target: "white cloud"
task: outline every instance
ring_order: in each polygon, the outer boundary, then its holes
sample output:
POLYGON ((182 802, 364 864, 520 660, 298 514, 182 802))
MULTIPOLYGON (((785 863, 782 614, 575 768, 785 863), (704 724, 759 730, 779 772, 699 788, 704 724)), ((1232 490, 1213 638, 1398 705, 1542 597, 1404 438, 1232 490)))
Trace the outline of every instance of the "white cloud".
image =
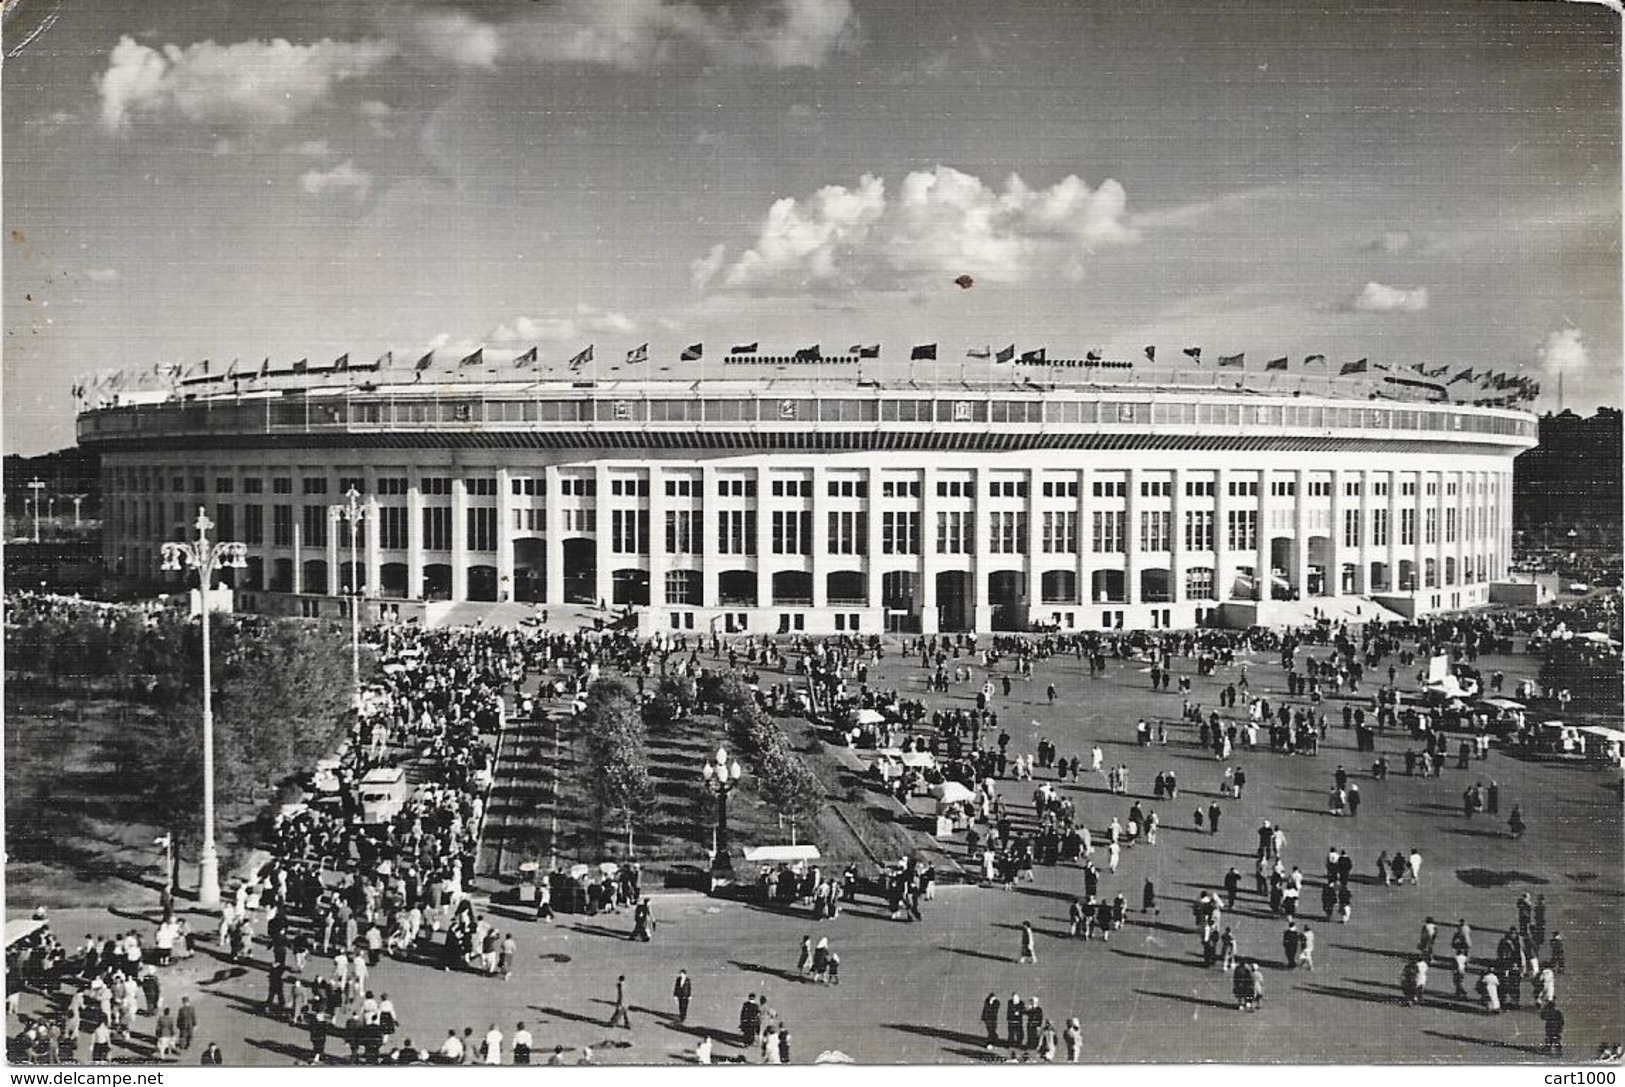
POLYGON ((657 63, 679 50, 695 51, 707 62, 743 66, 818 67, 853 38, 857 27, 850 0, 773 0, 746 10, 704 6, 685 0, 564 0, 557 4, 537 8, 504 24, 487 23, 466 12, 421 12, 411 24, 409 38, 420 53, 464 67, 489 68, 506 56, 541 62, 570 62, 629 68, 657 63))
POLYGON ((538 317, 520 316, 495 328, 488 337, 492 342, 512 344, 574 341, 584 339, 596 334, 626 334, 636 330, 636 323, 621 313, 580 304, 574 311, 538 317))
POLYGON ((349 195, 359 203, 365 200, 371 188, 372 174, 355 166, 352 160, 346 160, 328 171, 313 169, 302 175, 299 180, 300 187, 305 193, 316 196, 335 195, 349 195))
POLYGON ((177 117, 191 122, 255 125, 288 123, 324 100, 337 84, 364 76, 395 52, 393 44, 377 41, 338 42, 327 38, 309 45, 296 45, 282 39, 246 41, 222 46, 210 40, 189 46, 165 45, 160 52, 125 35, 112 50, 107 70, 94 78, 101 100, 101 122, 106 131, 124 132, 134 116, 177 117))
POLYGON ((1373 281, 1367 283, 1350 303, 1353 310, 1369 312, 1419 312, 1428 309, 1428 292, 1426 287, 1404 288, 1385 285, 1373 281))
POLYGON ((326 157, 331 154, 331 147, 326 139, 315 139, 299 143, 294 149, 295 153, 304 156, 318 158, 326 157))
POLYGON ((454 10, 421 13, 406 25, 415 45, 433 57, 461 67, 492 68, 495 64, 501 43, 498 28, 483 22, 467 12, 454 10))
POLYGON ((1537 350, 1537 359, 1546 372, 1556 374, 1583 372, 1589 367, 1591 360, 1581 330, 1571 327, 1551 332, 1537 350))
POLYGON ((1041 274, 1081 275, 1085 255, 1098 245, 1131 242, 1139 236, 1127 217, 1125 190, 1111 179, 1092 190, 1075 175, 1036 191, 1013 174, 997 191, 970 174, 942 166, 908 174, 891 198, 882 179, 865 174, 855 188, 828 186, 803 200, 783 198, 772 205, 753 244, 729 266, 718 247, 690 265, 697 286, 720 280, 725 288, 801 287, 899 289, 965 273, 985 282, 1016 282, 1041 274))
POLYGON ((96 283, 105 284, 119 281, 121 277, 117 269, 110 267, 91 268, 85 273, 87 278, 96 283))

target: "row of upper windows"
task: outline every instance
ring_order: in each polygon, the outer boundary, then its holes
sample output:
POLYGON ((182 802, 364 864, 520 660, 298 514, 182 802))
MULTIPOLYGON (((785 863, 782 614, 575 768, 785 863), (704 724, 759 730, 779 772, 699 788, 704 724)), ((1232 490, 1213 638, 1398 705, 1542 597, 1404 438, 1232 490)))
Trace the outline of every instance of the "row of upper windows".
MULTIPOLYGON (((369 492, 364 476, 339 475, 332 491, 326 475, 302 475, 299 481, 300 494, 312 496, 369 492)), ((111 473, 111 484, 135 490, 163 491, 161 474, 128 469, 111 473)), ((717 494, 722 497, 756 497, 756 480, 744 476, 718 479, 717 494)), ((811 480, 803 478, 772 478, 771 493, 776 497, 811 497, 811 480)), ((833 479, 826 482, 829 497, 867 498, 867 482, 860 479, 833 479)), ((646 477, 612 477, 611 494, 624 497, 647 497, 649 484, 646 477)), ((1028 497, 1026 479, 990 479, 987 491, 989 497, 1028 497)), ((584 497, 596 497, 596 478, 589 476, 560 476, 561 493, 584 497)), ((974 479, 938 479, 936 492, 939 497, 974 497, 974 479)), ((1128 485, 1123 478, 1096 478, 1090 490, 1096 498, 1127 497, 1128 485)), ((375 492, 381 496, 403 496, 410 490, 409 477, 392 475, 375 478, 375 492)), ((918 480, 883 480, 883 498, 919 497, 922 489, 918 480)), ((1076 479, 1046 480, 1040 485, 1043 497, 1077 497, 1080 488, 1076 479)), ((1147 498, 1170 497, 1175 486, 1170 478, 1140 479, 1139 495, 1147 498)), ((665 479, 665 495, 675 497, 698 496, 701 484, 697 478, 665 479)), ((204 494, 206 479, 202 476, 170 475, 172 493, 204 494)), ((519 496, 545 496, 544 478, 516 477, 510 480, 512 494, 519 496)), ((494 497, 498 483, 494 476, 466 477, 465 492, 474 497, 494 497)), ((427 475, 419 480, 419 489, 426 495, 450 495, 452 477, 427 475)), ((1184 492, 1187 497, 1212 497, 1217 490, 1215 479, 1185 480, 1184 492)), ((1258 479, 1229 479, 1226 492, 1232 497, 1257 497, 1258 479)), ((1297 487, 1295 479, 1272 479, 1269 492, 1272 497, 1296 497, 1297 487)), ((1330 497, 1334 485, 1330 479, 1311 479, 1306 483, 1308 497, 1330 497)), ((1467 483, 1467 493, 1499 493, 1497 480, 1481 478, 1467 483)), ((239 483, 235 476, 215 476, 214 494, 235 494, 239 483)), ((294 494, 293 476, 271 476, 272 494, 294 494)), ((242 494, 263 493, 264 479, 245 475, 241 480, 242 494)), ((1342 491, 1346 497, 1361 497, 1362 481, 1346 480, 1342 491)), ((1371 495, 1382 498, 1388 494, 1388 479, 1371 480, 1371 495)), ((1417 479, 1401 479, 1400 494, 1409 498, 1417 494, 1417 479)), ((1457 479, 1445 479, 1445 496, 1456 497, 1461 493, 1457 479)), ((1438 496, 1438 479, 1427 479, 1422 490, 1427 497, 1438 496)))

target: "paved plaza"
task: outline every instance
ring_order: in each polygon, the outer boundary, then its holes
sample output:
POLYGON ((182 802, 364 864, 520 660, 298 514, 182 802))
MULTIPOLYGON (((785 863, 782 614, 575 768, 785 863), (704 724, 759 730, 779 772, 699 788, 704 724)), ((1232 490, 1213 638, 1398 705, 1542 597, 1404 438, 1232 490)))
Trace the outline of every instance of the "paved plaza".
MULTIPOLYGON (((1437 958, 1425 1005, 1402 1007, 1399 974, 1426 914, 1439 920, 1443 948, 1458 918, 1472 924, 1477 959, 1516 921, 1515 899, 1524 892, 1546 895, 1549 929, 1565 936, 1568 966, 1556 985, 1567 1019, 1566 1056, 1580 1060, 1621 1037, 1621 814, 1617 773, 1493 754, 1462 772, 1451 757, 1439 779, 1404 776, 1404 734, 1378 740, 1394 769, 1386 782, 1370 779, 1371 754, 1357 753, 1331 699, 1329 741, 1316 757, 1240 749, 1233 761, 1249 774, 1244 798, 1218 797, 1222 765, 1196 745, 1192 727, 1176 724, 1181 696, 1150 692, 1144 664, 1113 660, 1102 678, 1068 655, 1037 663, 1035 677, 993 701, 1015 753, 1048 737, 1065 757, 1101 744, 1107 765, 1127 765, 1129 795, 1112 796, 1100 774, 1059 786, 1094 832, 1103 900, 1122 893, 1131 907, 1127 925, 1104 942, 1068 938, 1068 907, 1083 885, 1077 865, 1042 866, 1012 890, 966 884, 942 886, 917 924, 892 920, 882 904, 864 898, 833 921, 697 893, 655 895, 656 939, 632 943, 630 914, 562 915, 550 924, 496 906, 488 911, 518 943, 518 968, 509 981, 384 960, 367 984, 395 1001, 404 1038, 435 1048, 450 1030, 529 1027, 542 1060, 558 1044, 574 1064, 588 1046, 599 1063, 664 1063, 689 1059, 701 1033, 713 1036, 717 1058, 747 1054, 736 1045, 739 1006, 749 993, 762 994, 791 1032, 794 1062, 836 1049, 862 1062, 961 1062, 1005 1057, 987 1050, 978 1014, 987 995, 1036 997, 1058 1030, 1074 1015, 1083 1023, 1085 1061, 1496 1062, 1540 1059, 1543 1025, 1532 1005, 1489 1016, 1478 1001, 1453 999, 1447 951, 1437 958), (1307 876, 1299 916, 1318 933, 1314 971, 1282 967, 1282 920, 1251 890, 1257 826, 1264 818, 1286 829, 1285 862, 1307 876), (1256 1012, 1237 1011, 1227 974, 1203 965, 1190 903, 1202 890, 1218 891, 1231 864, 1244 876, 1238 908, 1225 914, 1243 955, 1264 965, 1265 1000, 1256 1012), (1102 829, 1136 800, 1160 816, 1159 842, 1125 848, 1118 872, 1106 873, 1102 829), (1355 863, 1351 921, 1323 920, 1318 892, 1327 849, 1347 848, 1355 863), (807 934, 827 937, 843 961, 839 987, 813 984, 796 976, 797 947, 807 934), (1374 878, 1377 853, 1415 848, 1425 857, 1420 886, 1385 887, 1374 878), (1339 763, 1350 772, 1365 798, 1356 817, 1329 815, 1325 798, 1339 763), (1479 780, 1499 785, 1501 816, 1463 817, 1459 794, 1479 780), (1170 720, 1168 746, 1138 747, 1132 726, 1140 716, 1170 720), (676 1022, 671 983, 679 968, 694 976, 695 996, 686 1024, 676 1022), (619 974, 627 975, 632 1029, 606 1027, 619 974), (1181 782, 1177 802, 1152 798, 1153 776, 1171 769, 1181 782), (1217 800, 1224 813, 1217 835, 1194 825, 1193 811, 1217 800), (1021 922, 1034 927, 1038 963, 1017 964, 1021 922), (1503 822, 1513 803, 1521 804, 1531 829, 1515 841, 1503 822), (1160 914, 1139 911, 1146 879, 1156 885, 1160 914), (1054 706, 1044 696, 1050 681, 1060 689, 1054 706)), ((218 1040, 228 1063, 281 1064, 309 1059, 307 1032, 264 1012, 268 950, 237 966, 218 958, 211 938, 194 959, 163 972, 164 1003, 192 994, 201 1016, 200 1040, 218 1040)), ((57 911, 53 927, 71 948, 88 934, 151 928, 157 912, 122 908, 57 911)), ((1194 700, 1213 707, 1218 687, 1246 673, 1253 693, 1278 697, 1283 680, 1275 653, 1253 653, 1211 679, 1192 675, 1194 700)), ((946 696, 924 695, 922 669, 892 653, 871 680, 936 705, 968 704, 976 688, 960 683, 946 696)), ((1000 790, 1015 811, 1025 811, 1033 784, 1006 780, 1000 790)), ((1508 685, 1530 673, 1527 657, 1480 660, 1507 671, 1508 685)), ((119 1059, 141 1059, 147 1018, 119 1059)), ((41 1008, 32 994, 21 1003, 25 1015, 41 1008)), ((307 973, 331 968, 313 955, 307 973)), ((335 1037, 328 1056, 347 1056, 335 1037)))

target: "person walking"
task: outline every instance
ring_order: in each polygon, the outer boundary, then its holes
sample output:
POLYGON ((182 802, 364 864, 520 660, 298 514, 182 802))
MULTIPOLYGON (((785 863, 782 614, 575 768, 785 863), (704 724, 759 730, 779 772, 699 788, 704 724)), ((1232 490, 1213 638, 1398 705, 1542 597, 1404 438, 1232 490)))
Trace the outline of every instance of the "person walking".
POLYGON ((1082 1043, 1081 1023, 1078 1017, 1072 1017, 1068 1019, 1066 1027, 1063 1033, 1067 1054, 1067 1063, 1079 1063, 1081 1057, 1082 1043))
POLYGON ((761 1025, 760 1007, 755 993, 750 993, 741 1007, 739 1015, 739 1030, 742 1046, 748 1048, 755 1044, 761 1025))
POLYGON ((626 975, 617 976, 615 1004, 606 1026, 613 1027, 619 1027, 630 1030, 631 1026, 628 1011, 628 1006, 626 994, 626 975))
POLYGON ((1315 948, 1315 934, 1310 926, 1306 924, 1301 931, 1298 961, 1305 969, 1311 972, 1314 970, 1314 963, 1313 956, 1315 948))
POLYGON ((1020 954, 1018 958, 1018 964, 1028 963, 1037 964, 1037 960, 1035 944, 1035 936, 1030 921, 1023 921, 1021 926, 1020 941, 1020 954))
POLYGON ((525 1022, 518 1022, 512 1040, 513 1064, 521 1067, 530 1065, 534 1042, 531 1034, 526 1027, 525 1022))
POLYGON ((1013 992, 1005 1010, 1006 1020, 1006 1043, 1012 1051, 1020 1049, 1024 1043, 1025 1033, 1025 1011, 1019 994, 1013 992))
POLYGON ((630 939, 635 941, 650 942, 655 925, 652 915, 650 898, 644 897, 637 905, 634 910, 634 924, 630 939))
POLYGON ((1209 804, 1207 813, 1208 829, 1210 834, 1217 834, 1219 830, 1222 810, 1216 800, 1209 804))
POLYGON ((680 969, 675 979, 672 994, 677 1004, 678 1011, 677 1018, 679 1023, 686 1023, 690 1003, 693 991, 692 980, 685 969, 680 969))
POLYGON ((198 1023, 198 1019, 195 1006, 191 1005, 189 996, 182 996, 181 1004, 176 1013, 177 1042, 179 1050, 184 1052, 190 1049, 194 1038, 198 1023))

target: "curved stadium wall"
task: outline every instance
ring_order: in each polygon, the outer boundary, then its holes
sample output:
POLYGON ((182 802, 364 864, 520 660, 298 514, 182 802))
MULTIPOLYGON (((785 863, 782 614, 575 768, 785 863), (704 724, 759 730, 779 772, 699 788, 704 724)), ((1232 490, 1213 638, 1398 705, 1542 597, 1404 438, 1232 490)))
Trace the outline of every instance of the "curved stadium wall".
POLYGON ((245 607, 314 615, 335 612, 355 584, 374 615, 405 616, 441 600, 633 609, 640 630, 764 633, 1146 628, 1257 622, 1314 611, 1352 616, 1370 602, 1410 615, 1482 605, 1511 558, 1512 457, 1535 443, 1535 418, 1520 411, 1447 404, 1163 389, 841 385, 732 380, 712 382, 410 384, 325 386, 126 401, 81 413, 79 442, 101 454, 106 508, 104 558, 112 574, 141 582, 159 579, 159 543, 189 536, 200 504, 215 523, 214 538, 244 541, 250 565, 235 577, 245 607), (354 487, 365 513, 353 543, 332 511, 354 487))

